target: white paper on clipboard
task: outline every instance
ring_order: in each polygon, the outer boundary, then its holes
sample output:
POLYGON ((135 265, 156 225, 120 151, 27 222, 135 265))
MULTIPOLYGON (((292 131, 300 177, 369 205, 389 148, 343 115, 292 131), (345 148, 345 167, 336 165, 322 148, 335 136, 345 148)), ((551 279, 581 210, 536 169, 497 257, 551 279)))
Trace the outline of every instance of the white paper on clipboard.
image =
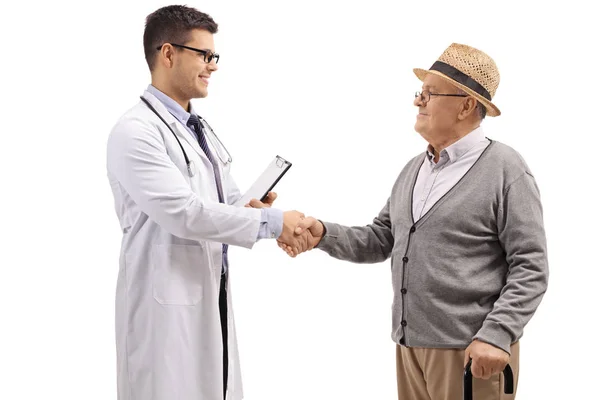
POLYGON ((270 163, 264 171, 248 190, 234 205, 239 206, 245 206, 252 199, 264 200, 264 198, 274 187, 291 166, 292 164, 288 161, 277 155, 274 160, 270 163))

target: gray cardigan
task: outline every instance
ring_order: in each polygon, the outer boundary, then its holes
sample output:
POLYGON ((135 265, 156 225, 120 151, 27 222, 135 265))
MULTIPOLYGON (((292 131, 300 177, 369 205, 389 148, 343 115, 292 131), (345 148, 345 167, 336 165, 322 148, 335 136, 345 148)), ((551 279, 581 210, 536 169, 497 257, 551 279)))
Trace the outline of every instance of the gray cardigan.
POLYGON ((370 225, 362 227, 347 227, 325 221, 326 234, 317 247, 338 259, 359 263, 382 262, 391 256, 391 274, 394 294, 392 312, 392 340, 410 347, 445 348, 466 348, 474 338, 489 343, 510 353, 510 345, 521 337, 524 327, 536 310, 547 288, 548 270, 546 243, 540 197, 537 185, 526 163, 516 150, 493 140, 466 175, 415 224, 412 215, 412 192, 424 155, 413 158, 402 170, 383 209, 370 225))

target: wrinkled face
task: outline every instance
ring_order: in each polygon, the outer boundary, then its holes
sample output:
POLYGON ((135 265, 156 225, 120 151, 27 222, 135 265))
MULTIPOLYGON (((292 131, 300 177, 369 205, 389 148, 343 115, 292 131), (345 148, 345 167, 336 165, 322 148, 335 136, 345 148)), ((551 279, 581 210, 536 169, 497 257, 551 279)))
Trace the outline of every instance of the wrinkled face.
POLYGON ((465 97, 441 96, 436 96, 436 94, 459 94, 460 90, 443 78, 433 74, 427 74, 423 81, 422 90, 423 93, 428 92, 431 94, 428 101, 423 101, 420 97, 415 98, 414 105, 418 107, 419 111, 415 125, 415 129, 423 138, 429 142, 434 139, 452 131, 458 122, 458 115, 462 107, 465 97))
MULTIPOLYGON (((199 98, 205 98, 208 94, 208 87, 211 74, 218 69, 215 58, 209 63, 207 63, 203 54, 193 50, 183 48, 175 47, 173 55, 173 66, 170 70, 170 78, 172 87, 178 92, 181 97, 186 99, 199 98)), ((190 39, 185 43, 177 43, 189 47, 214 53, 215 51, 213 34, 205 30, 195 29, 190 33, 190 39)))

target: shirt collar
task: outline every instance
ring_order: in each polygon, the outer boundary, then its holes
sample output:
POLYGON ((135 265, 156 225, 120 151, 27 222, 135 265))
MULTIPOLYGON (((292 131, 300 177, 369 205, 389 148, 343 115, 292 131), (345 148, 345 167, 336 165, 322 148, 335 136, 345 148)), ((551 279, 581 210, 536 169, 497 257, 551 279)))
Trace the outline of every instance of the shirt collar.
MULTIPOLYGON (((452 163, 459 159, 478 143, 486 139, 482 128, 478 127, 457 141, 440 152, 440 158, 448 157, 448 162, 452 163)), ((433 147, 429 144, 426 151, 429 161, 433 163, 434 156, 433 153, 433 147)))
POLYGON ((174 100, 150 84, 147 89, 147 91, 156 97, 175 118, 185 126, 186 126, 191 114, 195 114, 194 113, 193 107, 190 101, 190 112, 188 112, 180 105, 174 100))

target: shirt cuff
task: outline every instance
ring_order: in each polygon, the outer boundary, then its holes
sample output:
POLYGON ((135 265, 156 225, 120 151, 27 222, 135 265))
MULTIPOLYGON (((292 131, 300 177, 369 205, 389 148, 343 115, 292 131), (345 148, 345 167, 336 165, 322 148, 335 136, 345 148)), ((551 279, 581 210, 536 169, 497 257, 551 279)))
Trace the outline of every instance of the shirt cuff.
POLYGON ((259 229, 258 234, 257 240, 268 238, 274 239, 279 238, 283 230, 283 211, 278 209, 270 208, 261 208, 261 221, 259 229))

